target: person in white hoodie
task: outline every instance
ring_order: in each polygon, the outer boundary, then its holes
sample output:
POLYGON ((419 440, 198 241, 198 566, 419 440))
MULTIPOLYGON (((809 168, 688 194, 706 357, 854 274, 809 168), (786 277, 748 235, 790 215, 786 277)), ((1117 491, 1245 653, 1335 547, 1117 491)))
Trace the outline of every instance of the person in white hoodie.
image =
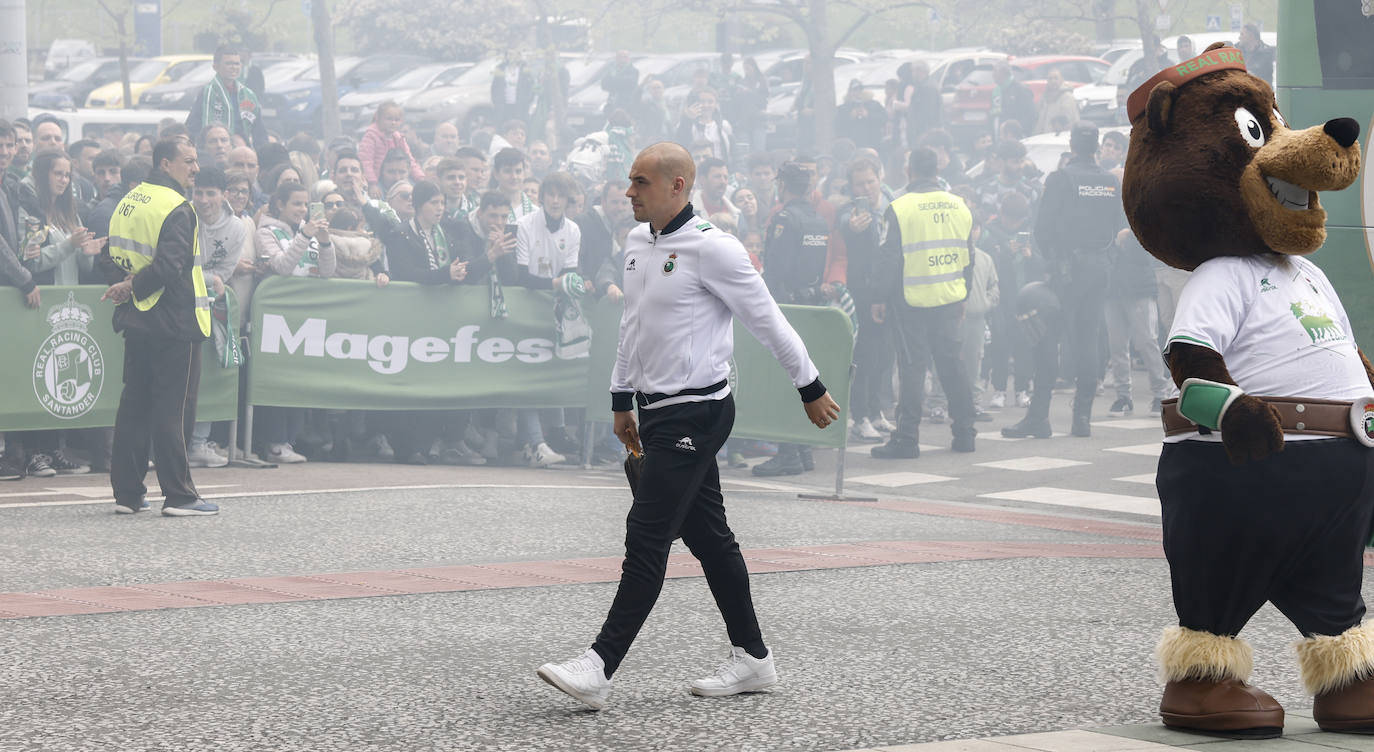
MULTIPOLYGON (((307 220, 309 193, 300 183, 282 183, 275 190, 257 230, 256 243, 258 257, 255 264, 260 275, 271 274, 328 278, 336 276, 337 260, 326 223, 307 220)), ((304 409, 289 407, 256 409, 255 416, 262 444, 266 447, 265 461, 279 463, 298 463, 307 461, 304 456, 294 451, 293 442, 304 426, 304 409)))
MULTIPOLYGON (((228 280, 233 276, 244 248, 246 229, 227 202, 225 192, 227 181, 224 171, 214 167, 205 167, 197 174, 192 196, 192 204, 198 219, 199 244, 203 258, 202 271, 212 297, 212 307, 216 305, 224 295, 228 280)), ((212 423, 207 421, 197 421, 193 429, 187 452, 189 467, 222 467, 229 461, 209 439, 212 423)))

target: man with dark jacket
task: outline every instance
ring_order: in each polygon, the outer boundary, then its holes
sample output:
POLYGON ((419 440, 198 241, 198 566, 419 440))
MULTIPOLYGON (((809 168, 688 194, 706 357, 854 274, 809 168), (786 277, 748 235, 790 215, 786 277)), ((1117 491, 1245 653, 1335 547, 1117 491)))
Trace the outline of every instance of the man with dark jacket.
POLYGON ((241 83, 242 57, 236 48, 222 46, 215 51, 212 63, 216 75, 199 93, 189 112, 186 127, 191 138, 199 141, 202 130, 211 125, 219 124, 229 130, 231 136, 240 135, 249 146, 260 147, 268 143, 268 135, 257 96, 261 92, 241 83))
MULTIPOLYGON (((1062 304, 1063 359, 1076 380, 1071 434, 1082 437, 1089 436, 1092 403, 1103 359, 1099 347, 1105 313, 1105 292, 1108 280, 1109 250, 1125 223, 1118 179, 1099 165, 1095 158, 1099 145, 1098 127, 1082 120, 1071 129, 1069 162, 1048 176, 1033 232, 1036 246, 1043 252, 1050 268, 1051 283, 1062 304)), ((1048 413, 1053 385, 1042 384, 1038 374, 1035 389, 1025 420, 1002 430, 1007 437, 1049 436, 1048 413)))
MULTIPOLYGON (((778 173, 779 192, 783 202, 782 208, 775 214, 766 231, 763 278, 774 300, 780 304, 823 305, 825 298, 822 292, 829 244, 829 225, 815 210, 808 198, 814 173, 797 161, 784 163, 778 173)), ((774 457, 754 467, 751 474, 758 476, 796 475, 814 467, 809 446, 781 442, 774 457)))
POLYGON ((604 113, 608 118, 616 109, 623 109, 628 113, 634 111, 640 100, 640 91, 639 72, 632 62, 628 51, 620 50, 600 82, 600 86, 608 95, 604 113))
POLYGON ((1161 415, 1161 402, 1168 394, 1171 383, 1162 358, 1156 357, 1161 348, 1158 338, 1157 284, 1155 270, 1161 264, 1146 252, 1129 228, 1119 232, 1111 250, 1112 258, 1106 305, 1106 325, 1110 354, 1109 365, 1118 397, 1108 412, 1115 417, 1129 416, 1135 411, 1131 395, 1131 348, 1142 356, 1152 391, 1151 416, 1161 415))
POLYGON ((110 286, 102 298, 115 302, 114 328, 125 335, 124 385, 116 418, 111 478, 118 514, 132 514, 149 508, 144 482, 151 439, 159 483, 165 498, 163 516, 204 516, 218 514, 218 505, 201 500, 190 475, 185 441, 194 423, 200 368, 201 343, 210 335, 209 299, 202 270, 195 212, 186 197, 199 170, 196 151, 189 139, 179 137, 161 140, 153 149, 154 170, 147 181, 131 190, 116 208, 111 222, 109 244, 111 258, 126 271, 127 278, 110 286))

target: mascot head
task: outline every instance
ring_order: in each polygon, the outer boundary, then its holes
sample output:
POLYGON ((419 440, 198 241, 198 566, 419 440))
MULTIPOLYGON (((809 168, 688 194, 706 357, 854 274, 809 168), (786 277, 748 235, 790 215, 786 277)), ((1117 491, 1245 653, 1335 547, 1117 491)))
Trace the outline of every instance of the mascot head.
POLYGON ((1304 130, 1291 129, 1279 112, 1272 89, 1266 82, 1246 72, 1241 51, 1216 43, 1200 55, 1159 72, 1130 95, 1126 106, 1132 127, 1128 157, 1125 163, 1122 194, 1128 220, 1139 241, 1153 256, 1173 267, 1190 270, 1212 257, 1249 255, 1268 252, 1301 255, 1316 251, 1324 243, 1326 214, 1319 202, 1318 191, 1343 189, 1354 182, 1360 169, 1359 122, 1342 117, 1304 130))

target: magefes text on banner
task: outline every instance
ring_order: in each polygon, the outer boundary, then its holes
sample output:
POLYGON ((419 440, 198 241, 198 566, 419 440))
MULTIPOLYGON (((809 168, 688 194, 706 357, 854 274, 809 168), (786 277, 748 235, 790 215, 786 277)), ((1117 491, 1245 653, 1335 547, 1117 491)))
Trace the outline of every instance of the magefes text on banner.
MULTIPOLYGON (((6 323, 0 341, 5 357, 0 362, 6 388, 0 398, 0 431, 75 429, 113 426, 122 388, 124 340, 112 327, 114 304, 100 301, 104 285, 42 287, 42 305, 36 309, 27 308, 18 294, 0 295, 0 316, 6 323)), ((232 420, 237 416, 238 392, 238 368, 220 368, 212 342, 202 342, 202 371, 198 394, 198 417, 207 421, 232 420)))
MULTIPOLYGON (((593 331, 590 356, 561 358, 554 347, 554 300, 551 292, 506 288, 507 318, 491 319, 486 286, 424 286, 396 282, 383 289, 361 281, 274 277, 261 283, 252 301, 253 342, 249 366, 250 404, 334 409, 429 410, 501 407, 587 407, 591 419, 609 419, 609 377, 615 357, 621 306, 607 302, 584 301, 584 312, 593 331)), ((731 383, 737 395, 736 436, 840 446, 841 431, 820 432, 810 425, 783 369, 757 341, 737 324, 731 383)), ((836 309, 786 306, 783 310, 801 334, 837 402, 846 405, 853 334, 848 318, 836 309)))

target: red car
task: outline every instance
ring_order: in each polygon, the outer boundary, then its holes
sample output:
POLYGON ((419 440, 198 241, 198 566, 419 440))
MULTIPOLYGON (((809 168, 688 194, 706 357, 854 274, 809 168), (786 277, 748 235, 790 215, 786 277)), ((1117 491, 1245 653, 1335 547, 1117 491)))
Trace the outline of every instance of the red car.
MULTIPOLYGON (((1038 105, 1046 84, 1046 76, 1051 69, 1058 68, 1066 83, 1073 88, 1100 80, 1110 66, 1108 62, 1097 57, 1060 55, 1014 57, 1010 61, 1013 76, 1031 90, 1038 105)), ((945 115, 951 130, 984 132, 988 127, 992 93, 995 86, 992 65, 978 65, 957 85, 953 101, 945 115)))

